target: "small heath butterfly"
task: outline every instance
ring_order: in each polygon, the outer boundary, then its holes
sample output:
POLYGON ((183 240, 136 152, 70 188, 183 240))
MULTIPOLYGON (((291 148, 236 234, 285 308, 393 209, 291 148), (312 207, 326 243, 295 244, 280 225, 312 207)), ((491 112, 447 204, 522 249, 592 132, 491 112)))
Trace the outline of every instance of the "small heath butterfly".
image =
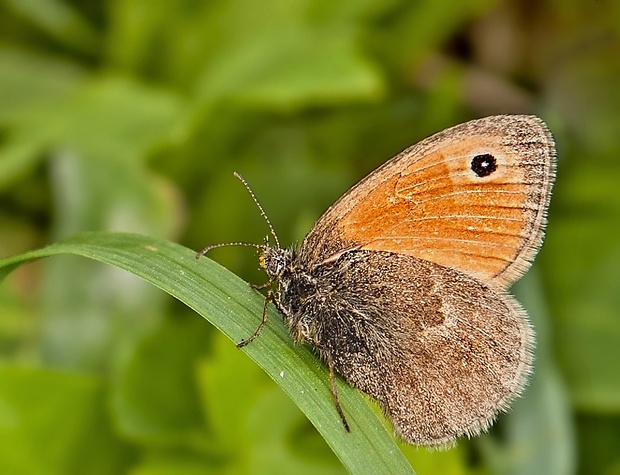
MULTIPOLYGON (((460 436, 474 436, 487 429, 499 411, 504 411, 523 389, 531 369, 534 333, 522 308, 506 289, 526 271, 541 245, 555 172, 555 150, 552 136, 543 122, 535 116, 503 115, 475 120, 444 130, 404 150, 359 182, 323 214, 297 249, 282 249, 268 221, 275 245, 236 244, 257 246, 269 282, 262 322, 253 335, 238 345, 243 346, 256 337, 265 323, 267 303, 274 302, 295 341, 313 346, 328 366, 336 405, 346 429, 348 425, 336 394, 335 373, 377 401, 392 422, 396 432, 408 443, 432 446, 447 446, 460 436)), ((196 257, 202 256, 217 245, 204 248, 196 257)), ((265 219, 266 215, 242 178, 265 219)))

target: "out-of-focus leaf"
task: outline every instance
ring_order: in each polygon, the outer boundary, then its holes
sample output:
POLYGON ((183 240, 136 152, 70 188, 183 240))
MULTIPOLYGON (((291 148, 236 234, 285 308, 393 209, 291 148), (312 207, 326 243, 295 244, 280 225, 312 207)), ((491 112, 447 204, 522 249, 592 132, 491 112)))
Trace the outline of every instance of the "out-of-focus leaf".
POLYGON ((573 400, 582 409, 598 412, 617 411, 620 407, 620 377, 614 363, 620 359, 620 326, 618 310, 620 306, 620 246, 612 241, 620 229, 620 223, 614 215, 604 212, 589 219, 568 217, 556 220, 554 232, 549 234, 549 261, 554 263, 553 268, 559 277, 549 285, 553 292, 556 323, 555 330, 560 360, 569 383, 573 400))
POLYGON ((186 5, 181 3, 159 2, 156 14, 153 6, 130 0, 113 3, 112 16, 117 20, 109 44, 109 53, 113 60, 135 68, 145 67, 144 60, 150 60, 161 74, 192 88, 198 99, 209 104, 224 99, 262 110, 292 111, 308 105, 317 106, 357 101, 377 100, 384 92, 384 84, 378 71, 364 55, 357 42, 358 30, 352 19, 372 9, 366 2, 351 3, 337 15, 327 17, 325 10, 338 10, 306 0, 283 2, 267 0, 258 4, 249 0, 186 5), (170 25, 169 16, 178 17, 178 23, 170 25), (128 42, 134 50, 126 48, 128 42))
POLYGON ((308 31, 296 29, 286 29, 276 32, 270 32, 255 38, 243 47, 224 52, 208 65, 199 85, 200 95, 212 100, 224 98, 253 108, 295 110, 307 104, 322 105, 347 102, 358 99, 379 99, 383 86, 377 73, 355 48, 350 35, 325 31, 308 31))
POLYGON ((184 103, 178 95, 162 89, 150 88, 123 77, 108 76, 92 80, 77 90, 71 99, 66 102, 62 112, 51 110, 39 120, 52 127, 54 132, 49 134, 53 139, 56 146, 74 153, 80 153, 108 160, 128 160, 137 161, 144 160, 147 151, 173 135, 180 123, 179 120, 182 115, 184 103))
POLYGON ((0 123, 5 126, 10 123, 32 117, 44 109, 58 105, 58 101, 65 100, 69 95, 84 78, 84 72, 80 67, 72 63, 4 46, 0 48, 0 102, 0 123), (40 73, 45 70, 45 74, 40 73))
POLYGON ((63 43, 80 52, 95 53, 99 45, 99 36, 93 27, 73 8, 66 2, 58 0, 31 0, 27 1, 13 0, 4 0, 6 4, 18 14, 47 33, 58 41, 63 43))
POLYGON ((620 445, 620 416, 605 414, 601 415, 591 414, 583 415, 577 417, 577 425, 581 441, 578 454, 581 467, 584 467, 580 473, 599 473, 607 475, 615 475, 620 472, 620 455, 617 449, 620 445))
POLYGON ((618 191, 620 147, 617 138, 620 134, 620 124, 617 111, 620 106, 620 90, 614 85, 620 69, 615 46, 607 35, 595 36, 595 43, 586 43, 581 54, 567 57, 558 65, 550 79, 553 86, 550 102, 567 119, 557 132, 560 157, 557 184, 552 203, 553 219, 542 258, 550 292, 551 312, 555 322, 555 343, 574 403, 583 410, 620 412, 620 373, 613 362, 620 361, 620 243, 617 237, 620 232, 620 195, 618 191))
MULTIPOLYGON (((206 338, 209 329, 199 320, 169 319, 154 332, 135 346, 117 371, 114 379, 113 402, 115 424, 125 437, 143 445, 164 448, 189 447, 199 451, 215 452, 220 442, 209 437, 206 430, 207 425, 202 414, 197 393, 197 359, 210 348, 210 339, 206 338)), ((220 414, 220 417, 234 419, 235 412, 220 414)))
POLYGON ((132 459, 131 450, 113 434, 108 421, 103 386, 97 378, 91 376, 62 374, 44 370, 27 369, 8 366, 0 366, 0 472, 5 474, 76 475, 87 473, 97 475, 112 475, 124 472, 132 459))
POLYGON ((84 73, 79 67, 66 61, 54 60, 44 56, 5 47, 0 47, 0 124, 4 128, 0 148, 0 188, 4 188, 32 169, 41 156, 43 147, 53 135, 48 133, 54 126, 58 116, 49 116, 48 111, 62 111, 62 107, 84 79, 84 73))

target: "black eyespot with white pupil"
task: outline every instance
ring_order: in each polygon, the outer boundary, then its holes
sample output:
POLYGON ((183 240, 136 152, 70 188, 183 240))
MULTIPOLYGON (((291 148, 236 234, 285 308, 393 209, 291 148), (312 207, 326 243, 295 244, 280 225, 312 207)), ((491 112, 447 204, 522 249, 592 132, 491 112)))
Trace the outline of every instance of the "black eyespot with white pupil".
POLYGON ((490 175, 497 170, 497 162, 494 156, 490 154, 481 154, 474 157, 471 162, 471 170, 479 177, 486 177, 490 175))

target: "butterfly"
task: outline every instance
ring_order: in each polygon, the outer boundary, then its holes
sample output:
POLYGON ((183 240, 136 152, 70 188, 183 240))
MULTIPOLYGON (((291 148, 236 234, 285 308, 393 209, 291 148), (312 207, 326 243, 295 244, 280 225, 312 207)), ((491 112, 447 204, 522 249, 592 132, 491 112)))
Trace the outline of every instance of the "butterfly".
MULTIPOLYGON (((489 428, 498 413, 505 410, 522 391, 531 372, 535 337, 525 311, 506 289, 528 269, 542 242, 556 166, 554 141, 546 125, 536 116, 502 115, 475 120, 446 129, 404 150, 362 179, 323 214, 297 249, 282 248, 270 222, 245 180, 241 179, 266 219, 275 244, 251 245, 259 249, 259 261, 269 278, 263 318, 256 332, 237 346, 244 346, 256 338, 267 320, 266 305, 273 301, 289 329, 294 341, 312 346, 328 366, 336 407, 347 430, 348 425, 336 392, 335 374, 376 400, 392 423, 397 434, 412 445, 447 446, 461 436, 474 436, 489 428)), ((198 258, 220 244, 199 251, 198 258)))

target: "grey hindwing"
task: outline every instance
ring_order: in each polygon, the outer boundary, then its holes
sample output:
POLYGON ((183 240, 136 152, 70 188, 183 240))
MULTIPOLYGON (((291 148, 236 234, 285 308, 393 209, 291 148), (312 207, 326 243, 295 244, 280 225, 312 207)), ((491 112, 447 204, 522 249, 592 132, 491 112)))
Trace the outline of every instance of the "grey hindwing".
POLYGON ((298 319, 305 319, 320 352, 333 363, 335 370, 351 384, 378 400, 394 424, 396 431, 406 440, 417 444, 442 445, 461 435, 475 435, 489 426, 497 412, 505 408, 523 388, 530 368, 533 333, 524 312, 512 297, 458 271, 407 255, 370 251, 353 251, 343 254, 338 261, 318 268, 313 273, 315 284, 299 302, 295 312, 298 319))

